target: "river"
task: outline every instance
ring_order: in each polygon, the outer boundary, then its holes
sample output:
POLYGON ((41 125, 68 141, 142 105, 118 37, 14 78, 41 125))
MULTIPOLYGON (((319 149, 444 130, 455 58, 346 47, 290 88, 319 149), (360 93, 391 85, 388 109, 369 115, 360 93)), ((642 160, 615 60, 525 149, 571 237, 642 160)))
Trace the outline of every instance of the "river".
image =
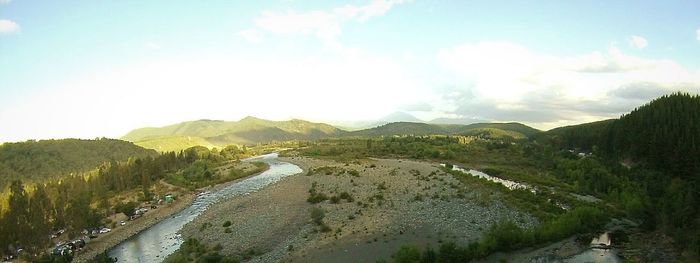
POLYGON ((232 197, 250 194, 278 181, 282 178, 303 172, 301 168, 290 163, 278 161, 276 153, 245 159, 244 161, 261 161, 269 164, 269 169, 257 175, 226 186, 218 190, 199 194, 190 206, 121 243, 109 251, 109 257, 118 258, 118 262, 160 262, 179 248, 184 241, 178 233, 183 226, 200 215, 212 204, 232 197))

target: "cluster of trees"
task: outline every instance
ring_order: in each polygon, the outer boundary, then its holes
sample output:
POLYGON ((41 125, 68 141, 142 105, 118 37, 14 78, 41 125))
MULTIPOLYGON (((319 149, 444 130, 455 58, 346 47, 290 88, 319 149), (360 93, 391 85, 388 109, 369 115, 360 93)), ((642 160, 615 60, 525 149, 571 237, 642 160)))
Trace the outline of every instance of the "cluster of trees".
POLYGON ((486 162, 519 162, 523 160, 522 145, 514 142, 509 139, 492 139, 473 136, 451 135, 427 135, 425 136, 397 136, 369 139, 352 138, 348 139, 327 139, 309 143, 299 150, 302 154, 309 156, 325 156, 344 159, 362 158, 372 156, 379 157, 394 156, 406 158, 445 160, 462 163, 473 161, 486 162))
POLYGON ((504 220, 491 226, 478 242, 473 242, 466 246, 459 246, 452 242, 443 243, 437 251, 428 246, 421 251, 419 247, 412 245, 404 245, 394 255, 394 261, 398 263, 412 263, 417 262, 426 263, 443 262, 447 263, 454 262, 467 262, 471 260, 484 258, 496 252, 505 252, 558 240, 580 233, 585 233, 598 230, 607 220, 607 216, 597 208, 589 207, 579 207, 552 220, 544 223, 532 229, 524 229, 509 220, 504 220))
POLYGON ((125 162, 112 161, 101 166, 96 173, 66 176, 60 179, 48 180, 30 187, 25 186, 21 180, 13 180, 10 186, 7 207, 0 210, 5 212, 0 215, 0 249, 0 254, 8 254, 15 253, 17 249, 22 248, 30 258, 37 258, 49 244, 51 232, 60 229, 66 229, 64 235, 71 237, 78 236, 83 229, 98 227, 102 224, 102 219, 110 214, 114 205, 109 202, 110 197, 122 192, 140 188, 143 192, 143 198, 151 198, 150 188, 152 184, 166 175, 186 167, 198 160, 209 156, 199 154, 195 148, 177 153, 172 152, 152 157, 133 158, 125 162))
POLYGON ((203 263, 237 263, 241 261, 234 258, 221 255, 219 251, 223 248, 219 245, 210 247, 193 238, 189 238, 184 242, 176 252, 166 258, 164 262, 169 263, 188 263, 192 262, 203 263))
POLYGON ((12 180, 21 179, 26 182, 62 176, 72 173, 81 173, 92 169, 109 160, 124 161, 130 158, 139 158, 158 155, 155 151, 145 149, 125 141, 103 138, 94 140, 73 139, 30 141, 14 143, 5 143, 0 146, 0 189, 5 188, 12 180))

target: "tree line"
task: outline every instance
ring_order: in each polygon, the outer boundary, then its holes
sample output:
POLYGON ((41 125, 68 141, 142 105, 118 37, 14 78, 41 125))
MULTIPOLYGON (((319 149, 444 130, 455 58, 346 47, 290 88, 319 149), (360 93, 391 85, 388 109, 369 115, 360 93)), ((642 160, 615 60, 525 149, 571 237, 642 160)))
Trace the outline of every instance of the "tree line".
POLYGON ((187 167, 198 160, 209 158, 223 158, 219 152, 212 154, 205 148, 192 148, 178 153, 170 152, 159 155, 132 158, 125 162, 111 161, 100 166, 96 172, 91 174, 70 175, 59 179, 46 180, 29 188, 20 180, 13 180, 10 185, 8 203, 0 218, 0 245, 0 254, 7 255, 16 253, 20 247, 30 259, 37 259, 52 242, 49 238, 54 231, 64 229, 69 238, 79 237, 82 230, 101 226, 104 218, 112 213, 112 208, 121 205, 110 203, 110 197, 129 190, 140 189, 143 200, 152 198, 150 191, 152 184, 169 174, 187 167))

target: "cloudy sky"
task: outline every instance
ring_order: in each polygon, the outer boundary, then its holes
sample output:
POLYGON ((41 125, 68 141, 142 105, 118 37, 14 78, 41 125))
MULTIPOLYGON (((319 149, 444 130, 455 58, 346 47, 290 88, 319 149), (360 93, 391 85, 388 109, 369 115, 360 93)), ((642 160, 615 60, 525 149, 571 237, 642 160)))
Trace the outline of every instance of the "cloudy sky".
POLYGON ((235 120, 250 115, 277 120, 298 118, 320 121, 346 121, 374 119, 400 110, 426 120, 443 117, 522 122, 543 129, 616 117, 660 95, 675 91, 698 93, 700 84, 700 5, 695 1, 497 1, 412 1, 394 0, 332 1, 172 1, 62 1, 0 0, 0 141, 72 137, 92 138, 100 136, 118 137, 135 127, 159 126, 197 118, 235 120))

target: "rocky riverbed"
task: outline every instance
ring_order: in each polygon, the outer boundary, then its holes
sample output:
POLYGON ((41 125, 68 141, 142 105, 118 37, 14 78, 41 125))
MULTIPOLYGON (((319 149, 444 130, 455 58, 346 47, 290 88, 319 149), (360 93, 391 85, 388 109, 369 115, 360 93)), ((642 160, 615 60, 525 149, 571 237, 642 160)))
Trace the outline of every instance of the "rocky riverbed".
POLYGON ((298 175, 288 177, 260 191, 213 205, 204 214, 185 226, 181 232, 184 238, 194 237, 209 245, 221 245, 221 254, 232 255, 253 262, 373 262, 379 259, 390 260, 390 256, 402 245, 408 243, 437 247, 440 242, 453 241, 463 244, 478 239, 490 225, 505 217, 515 220, 521 226, 530 227, 537 223, 533 217, 506 206, 497 200, 498 194, 485 192, 481 189, 467 189, 450 175, 440 171, 439 164, 419 161, 388 159, 359 160, 347 163, 301 157, 279 158, 299 166, 305 171, 298 175), (310 211, 313 207, 324 209, 323 228, 311 222, 310 211), (314 204, 307 202, 312 188, 315 193, 325 195, 330 199, 314 204), (347 198, 334 198, 342 195, 347 198))

